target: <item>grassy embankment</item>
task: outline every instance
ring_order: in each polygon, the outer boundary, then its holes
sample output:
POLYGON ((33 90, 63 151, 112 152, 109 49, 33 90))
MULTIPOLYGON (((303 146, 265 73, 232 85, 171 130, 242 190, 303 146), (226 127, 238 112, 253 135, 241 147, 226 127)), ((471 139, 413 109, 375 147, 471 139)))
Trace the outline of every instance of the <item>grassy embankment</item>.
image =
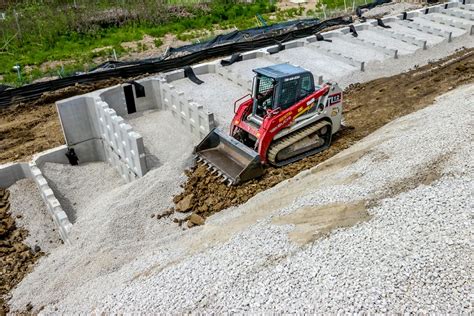
MULTIPOLYGON (((153 45, 157 47, 162 46, 165 34, 174 34, 179 41, 189 41, 212 37, 215 30, 223 30, 233 28, 243 29, 257 26, 256 13, 261 14, 270 24, 306 15, 321 15, 321 7, 306 11, 302 8, 280 10, 268 1, 259 0, 249 4, 223 0, 206 2, 175 0, 162 5, 150 0, 133 1, 129 0, 82 0, 70 1, 51 0, 47 1, 21 1, 5 9, 6 19, 0 21, 0 82, 16 85, 27 83, 44 76, 65 76, 75 71, 86 71, 94 66, 97 62, 112 58, 113 50, 119 56, 126 56, 132 49, 123 47, 122 43, 142 40, 145 34, 155 38, 153 45), (17 64, 21 66, 21 81, 12 67, 17 64)), ((324 0, 328 9, 343 7, 345 0, 324 0)), ((135 51, 146 50, 143 44, 139 43, 133 49, 135 51)))

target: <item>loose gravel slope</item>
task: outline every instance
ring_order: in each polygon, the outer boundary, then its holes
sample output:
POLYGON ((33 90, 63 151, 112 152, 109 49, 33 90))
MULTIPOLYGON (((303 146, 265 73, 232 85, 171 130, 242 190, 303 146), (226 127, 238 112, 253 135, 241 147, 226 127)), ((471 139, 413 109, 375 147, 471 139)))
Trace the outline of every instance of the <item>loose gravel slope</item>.
MULTIPOLYGON (((141 247, 134 260, 111 271, 104 265, 104 274, 97 280, 76 287, 75 282, 85 278, 79 268, 68 277, 69 291, 48 297, 48 290, 58 281, 53 277, 41 284, 42 292, 32 291, 37 277, 35 270, 13 291, 12 310, 20 309, 30 301, 36 309, 44 304, 44 312, 175 312, 377 312, 473 312, 468 300, 472 289, 472 224, 473 190, 472 137, 471 133, 474 98, 474 85, 469 85, 454 90, 437 99, 434 105, 394 121, 318 166, 257 195, 241 206, 213 215, 204 226, 171 235, 167 239, 148 248, 141 247), (122 282, 107 283, 106 275, 114 276, 122 282)), ((50 269, 58 269, 53 261, 49 261, 50 269)))

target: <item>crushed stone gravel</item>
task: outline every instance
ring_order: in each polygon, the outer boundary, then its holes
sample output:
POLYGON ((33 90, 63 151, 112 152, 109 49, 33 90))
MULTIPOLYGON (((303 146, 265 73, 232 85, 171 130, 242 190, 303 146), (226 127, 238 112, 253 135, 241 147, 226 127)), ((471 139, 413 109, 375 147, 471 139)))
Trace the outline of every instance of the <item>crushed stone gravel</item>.
MULTIPOLYGON (((153 175, 116 189, 116 194, 130 191, 128 208, 107 200, 95 208, 105 223, 100 227, 82 227, 74 231, 85 239, 63 253, 55 252, 13 291, 12 307, 19 309, 30 301, 35 308, 45 305, 43 312, 176 312, 390 312, 441 312, 464 313, 471 311, 468 298, 471 288, 472 263, 469 256, 472 241, 470 236, 473 182, 472 177, 472 135, 466 132, 472 125, 472 105, 474 101, 474 85, 459 88, 439 98, 433 106, 394 121, 324 164, 300 175, 256 196, 243 205, 211 217, 204 227, 184 231, 168 230, 164 219, 159 226, 146 214, 136 214, 134 207, 140 208, 140 201, 134 199, 135 190, 148 191, 153 182, 153 175), (308 223, 282 225, 273 223, 274 218, 293 213, 303 207, 355 202, 364 200, 371 220, 343 229, 335 229, 330 235, 301 246, 291 241, 290 234, 308 223), (154 236, 144 228, 152 222, 160 231, 154 236), (63 276, 53 281, 48 274, 52 269, 63 276)), ((163 166, 151 172, 158 173, 163 166)), ((161 192, 155 188, 151 192, 161 192)))
POLYGON ((58 231, 52 217, 49 213, 37 187, 33 179, 21 179, 8 188, 10 192, 10 211, 11 215, 15 220, 17 226, 28 231, 28 236, 24 241, 31 249, 35 249, 38 245, 42 251, 48 253, 57 246, 62 244, 58 231))
POLYGON ((123 181, 115 170, 106 163, 102 162, 85 163, 85 164, 74 166, 63 164, 46 162, 41 168, 43 174, 47 180, 56 197, 72 223, 76 222, 78 217, 86 215, 82 213, 86 206, 101 198, 103 194, 123 184, 123 181))

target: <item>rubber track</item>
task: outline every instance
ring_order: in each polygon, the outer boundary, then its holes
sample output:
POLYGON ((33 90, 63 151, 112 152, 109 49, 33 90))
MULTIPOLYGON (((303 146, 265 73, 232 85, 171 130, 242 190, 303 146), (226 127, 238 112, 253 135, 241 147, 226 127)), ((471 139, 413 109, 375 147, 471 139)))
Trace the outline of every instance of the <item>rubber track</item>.
POLYGON ((268 159, 270 163, 275 164, 276 158, 278 152, 292 144, 317 131, 325 126, 330 126, 330 123, 326 121, 320 121, 315 124, 302 129, 291 134, 283 137, 283 139, 277 141, 272 145, 268 151, 268 159))

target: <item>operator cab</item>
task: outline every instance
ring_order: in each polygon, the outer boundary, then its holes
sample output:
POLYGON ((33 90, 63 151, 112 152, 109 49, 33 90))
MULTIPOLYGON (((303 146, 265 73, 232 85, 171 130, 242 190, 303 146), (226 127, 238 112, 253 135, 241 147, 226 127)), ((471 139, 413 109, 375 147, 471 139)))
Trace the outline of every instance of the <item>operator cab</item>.
POLYGON ((252 94, 254 102, 252 112, 248 119, 260 126, 267 112, 271 110, 275 111, 279 110, 282 111, 287 109, 302 99, 315 91, 314 80, 312 74, 308 71, 302 68, 288 64, 279 64, 252 70, 256 73, 253 82, 252 94))

